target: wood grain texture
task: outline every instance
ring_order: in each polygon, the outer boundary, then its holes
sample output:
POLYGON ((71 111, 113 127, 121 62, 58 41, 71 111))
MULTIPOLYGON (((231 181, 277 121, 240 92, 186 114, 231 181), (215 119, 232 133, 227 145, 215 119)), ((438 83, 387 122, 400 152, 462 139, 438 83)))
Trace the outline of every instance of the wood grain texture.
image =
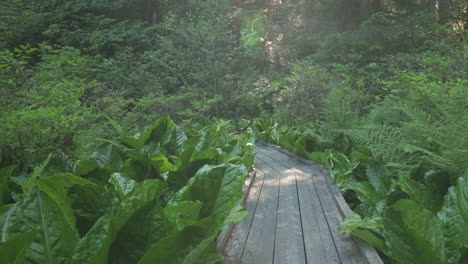
POLYGON ((267 156, 260 153, 256 157, 263 161, 273 168, 273 169, 281 174, 280 181, 279 199, 278 208, 278 213, 276 229, 274 259, 274 263, 296 263, 301 264, 306 262, 303 237, 302 225, 297 191, 296 178, 295 172, 281 165, 267 156))
POLYGON ((280 174, 264 163, 257 160, 256 167, 264 173, 264 180, 261 194, 258 200, 257 206, 251 227, 249 231, 248 237, 241 256, 241 263, 273 263, 275 237, 276 233, 276 227, 278 203, 279 191, 279 180, 280 174))
POLYGON ((269 155, 276 160, 279 160, 288 166, 300 168, 312 176, 312 179, 318 194, 318 198, 322 206, 324 215, 328 226, 329 231, 332 237, 341 263, 346 264, 357 264, 364 263, 359 249, 354 242, 353 238, 347 234, 341 234, 339 231, 339 224, 343 221, 343 217, 337 207, 328 187, 328 184, 322 174, 311 169, 307 166, 298 162, 294 159, 288 158, 284 160, 284 154, 274 150, 267 148, 268 154, 269 155))
POLYGON ((240 223, 233 225, 231 230, 229 234, 229 238, 222 247, 222 254, 226 256, 226 263, 240 263, 241 257, 253 219, 257 205, 258 199, 260 195, 262 189, 264 176, 264 172, 256 170, 256 176, 252 180, 254 182, 249 182, 251 187, 246 189, 248 195, 245 196, 244 206, 248 212, 248 216, 240 223))
MULTIPOLYGON (((328 171, 320 165, 316 164, 311 161, 298 156, 291 152, 276 145, 260 143, 261 147, 259 148, 271 148, 276 150, 286 155, 291 159, 295 159, 301 163, 307 165, 309 169, 323 174, 330 189, 334 197, 339 210, 344 217, 350 216, 353 212, 349 207, 338 188, 334 183, 328 171)), ((355 241, 359 248, 362 254, 370 264, 384 264, 377 252, 373 247, 373 246, 366 242, 361 240, 357 240, 355 241)))
POLYGON ((349 235, 340 233, 338 229, 344 218, 352 213, 337 187, 323 167, 301 158, 290 152, 271 144, 258 144, 256 151, 257 156, 256 161, 257 175, 246 198, 246 205, 249 215, 244 221, 234 226, 225 248, 226 263, 269 264, 372 264, 382 264, 382 261, 372 246, 349 235))

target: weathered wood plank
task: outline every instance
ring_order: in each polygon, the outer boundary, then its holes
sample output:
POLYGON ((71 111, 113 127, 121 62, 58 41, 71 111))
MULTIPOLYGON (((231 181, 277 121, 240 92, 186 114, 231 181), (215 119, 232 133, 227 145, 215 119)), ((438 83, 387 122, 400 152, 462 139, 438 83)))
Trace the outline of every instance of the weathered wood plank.
POLYGON ((338 255, 329 229, 326 221, 320 201, 313 182, 309 175, 300 170, 297 170, 299 196, 303 223, 304 238, 308 263, 320 263, 335 264, 340 263, 338 255))
MULTIPOLYGON (((234 224, 230 224, 230 225, 223 229, 221 233, 218 235, 217 240, 217 249, 223 254, 227 242, 230 237, 231 233, 236 225, 234 224)), ((239 204, 245 206, 246 198, 247 200, 247 195, 251 188, 253 184, 253 182, 256 177, 256 170, 254 167, 252 171, 251 171, 246 179, 242 188, 242 193, 243 191, 244 196, 242 200, 239 204)))
MULTIPOLYGON (((278 163, 293 170, 299 179, 297 183, 299 196, 299 202, 301 210, 303 233, 306 254, 308 263, 340 263, 331 233, 324 215, 324 211, 321 204, 315 187, 311 177, 307 174, 298 168, 297 164, 293 161, 283 157, 278 163)), ((258 153, 265 153, 266 149, 264 148, 260 148, 258 153)))
POLYGON ((343 221, 343 217, 340 213, 330 192, 329 191, 327 184, 323 176, 319 173, 312 172, 312 178, 314 182, 318 192, 320 201, 324 209, 326 219, 331 231, 333 237, 335 242, 336 247, 340 257, 341 263, 346 264, 362 264, 364 259, 361 253, 354 240, 350 235, 346 234, 341 234, 339 231, 339 224, 343 221))
POLYGON ((264 173, 258 169, 256 172, 256 177, 252 179, 254 181, 250 184, 251 188, 246 188, 245 193, 245 202, 244 202, 248 215, 243 221, 239 223, 234 225, 229 237, 223 249, 223 255, 226 256, 225 262, 234 264, 236 263, 240 263, 241 259, 242 252, 244 249, 248 234, 253 221, 258 200, 262 189, 264 178, 264 173))
POLYGON ((266 163, 281 174, 280 181, 280 185, 278 211, 278 216, 277 220, 275 244, 274 259, 274 263, 298 263, 296 264, 306 263, 301 218, 297 190, 295 173, 288 168, 279 166, 278 161, 272 159, 267 156, 261 154, 257 154, 257 158, 258 158, 266 163))
MULTIPOLYGON (((352 216, 353 212, 347 204, 338 187, 333 181, 328 171, 322 168, 318 168, 324 176, 332 193, 334 196, 339 208, 342 213, 343 217, 352 216)), ((361 240, 356 239, 356 242, 362 253, 367 259, 369 263, 374 264, 384 264, 377 252, 373 247, 373 246, 366 242, 361 240)))
POLYGON ((266 164, 257 159, 256 163, 256 167, 264 173, 263 187, 259 197, 253 220, 241 257, 241 263, 253 263, 251 264, 273 263, 274 246, 277 215, 279 188, 279 179, 280 175, 266 164))
MULTIPOLYGON (((316 188, 320 202, 324 211, 325 217, 334 241, 341 263, 346 264, 362 264, 365 258, 361 255, 361 251, 357 246, 355 242, 351 236, 347 234, 341 234, 339 231, 339 224, 343 221, 343 217, 341 214, 331 193, 325 178, 323 174, 312 169, 305 164, 303 164, 292 158, 288 158, 287 161, 289 161, 291 167, 297 167, 304 171, 312 176, 312 179, 316 188)), ((267 152, 269 156, 281 161, 281 162, 285 163, 285 156, 283 153, 276 151, 267 152)), ((274 148, 267 146, 266 149, 274 150, 274 148)))
POLYGON ((244 221, 234 227, 230 239, 226 245, 226 263, 239 263, 252 264, 273 263, 344 264, 382 264, 381 260, 373 247, 362 241, 339 233, 338 228, 341 221, 352 212, 336 186, 327 173, 322 167, 274 145, 259 144, 256 151, 257 155, 256 166, 258 170, 258 178, 254 180, 251 189, 246 198, 246 205, 249 215, 244 221))
MULTIPOLYGON (((341 193, 336 185, 333 181, 328 171, 323 168, 323 166, 316 164, 311 161, 298 156, 291 152, 278 146, 269 144, 259 143, 264 147, 270 147, 277 150, 282 153, 294 158, 307 165, 312 169, 321 172, 324 176, 333 195, 343 217, 347 217, 353 213, 344 199, 341 193)), ((369 263, 374 264, 384 264, 374 247, 368 243, 362 240, 356 239, 356 242, 362 253, 366 258, 369 263)))

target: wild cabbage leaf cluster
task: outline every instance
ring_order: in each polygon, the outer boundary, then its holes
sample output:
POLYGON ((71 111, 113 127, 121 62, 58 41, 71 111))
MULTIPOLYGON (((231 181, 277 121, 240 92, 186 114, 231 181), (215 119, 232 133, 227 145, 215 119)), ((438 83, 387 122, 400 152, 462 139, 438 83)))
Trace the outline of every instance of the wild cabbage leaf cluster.
POLYGON ((220 231, 230 223, 240 221, 247 213, 237 204, 243 198, 242 187, 253 162, 253 147, 250 135, 233 137, 215 126, 207 127, 197 134, 189 136, 169 118, 160 119, 140 134, 132 137, 122 137, 104 141, 88 158, 73 162, 51 156, 36 167, 32 173, 17 175, 15 166, 0 168, 0 215, 1 231, 0 258, 5 263, 216 263, 223 261, 216 250, 216 239, 220 231))

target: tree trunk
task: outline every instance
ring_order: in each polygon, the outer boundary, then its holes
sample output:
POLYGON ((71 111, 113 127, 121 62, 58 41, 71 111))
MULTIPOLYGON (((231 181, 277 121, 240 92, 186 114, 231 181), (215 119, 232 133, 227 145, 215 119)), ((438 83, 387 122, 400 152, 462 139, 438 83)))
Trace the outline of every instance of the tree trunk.
POLYGON ((374 14, 380 12, 384 11, 383 9, 382 0, 372 0, 372 10, 374 14))
POLYGON ((439 23, 441 24, 445 24, 448 22, 450 15, 450 4, 448 0, 439 0, 438 12, 439 18, 439 23))
POLYGON ((158 0, 149 0, 150 7, 151 13, 150 23, 153 25, 158 23, 161 21, 160 12, 160 1, 158 0))

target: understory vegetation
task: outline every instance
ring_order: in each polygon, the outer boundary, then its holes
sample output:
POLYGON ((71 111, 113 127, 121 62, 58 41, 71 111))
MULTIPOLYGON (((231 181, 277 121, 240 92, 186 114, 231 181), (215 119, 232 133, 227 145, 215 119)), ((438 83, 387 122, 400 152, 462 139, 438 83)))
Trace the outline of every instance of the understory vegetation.
POLYGON ((247 213, 236 204, 241 200, 243 182, 254 162, 253 150, 255 139, 276 144, 327 167, 355 214, 341 223, 341 231, 365 240, 377 248, 385 263, 468 264, 468 89, 467 46, 468 8, 465 0, 285 0, 281 1, 170 0, 4 0, 0 4, 0 263, 218 263, 223 261, 217 253, 215 241, 218 234, 227 224, 240 221, 247 213))
POLYGON ((35 167, 32 173, 15 176, 16 166, 2 167, 2 200, 1 235, 3 242, 0 246, 0 256, 3 263, 152 263, 156 262, 173 263, 210 263, 222 260, 217 251, 216 240, 218 233, 229 223, 238 222, 246 215, 246 211, 236 204, 243 198, 242 188, 248 172, 254 161, 253 150, 252 138, 248 135, 232 137, 218 125, 201 128, 195 135, 187 134, 169 118, 160 119, 140 134, 133 137, 123 137, 103 141, 89 157, 73 162, 63 157, 49 157, 35 167))

